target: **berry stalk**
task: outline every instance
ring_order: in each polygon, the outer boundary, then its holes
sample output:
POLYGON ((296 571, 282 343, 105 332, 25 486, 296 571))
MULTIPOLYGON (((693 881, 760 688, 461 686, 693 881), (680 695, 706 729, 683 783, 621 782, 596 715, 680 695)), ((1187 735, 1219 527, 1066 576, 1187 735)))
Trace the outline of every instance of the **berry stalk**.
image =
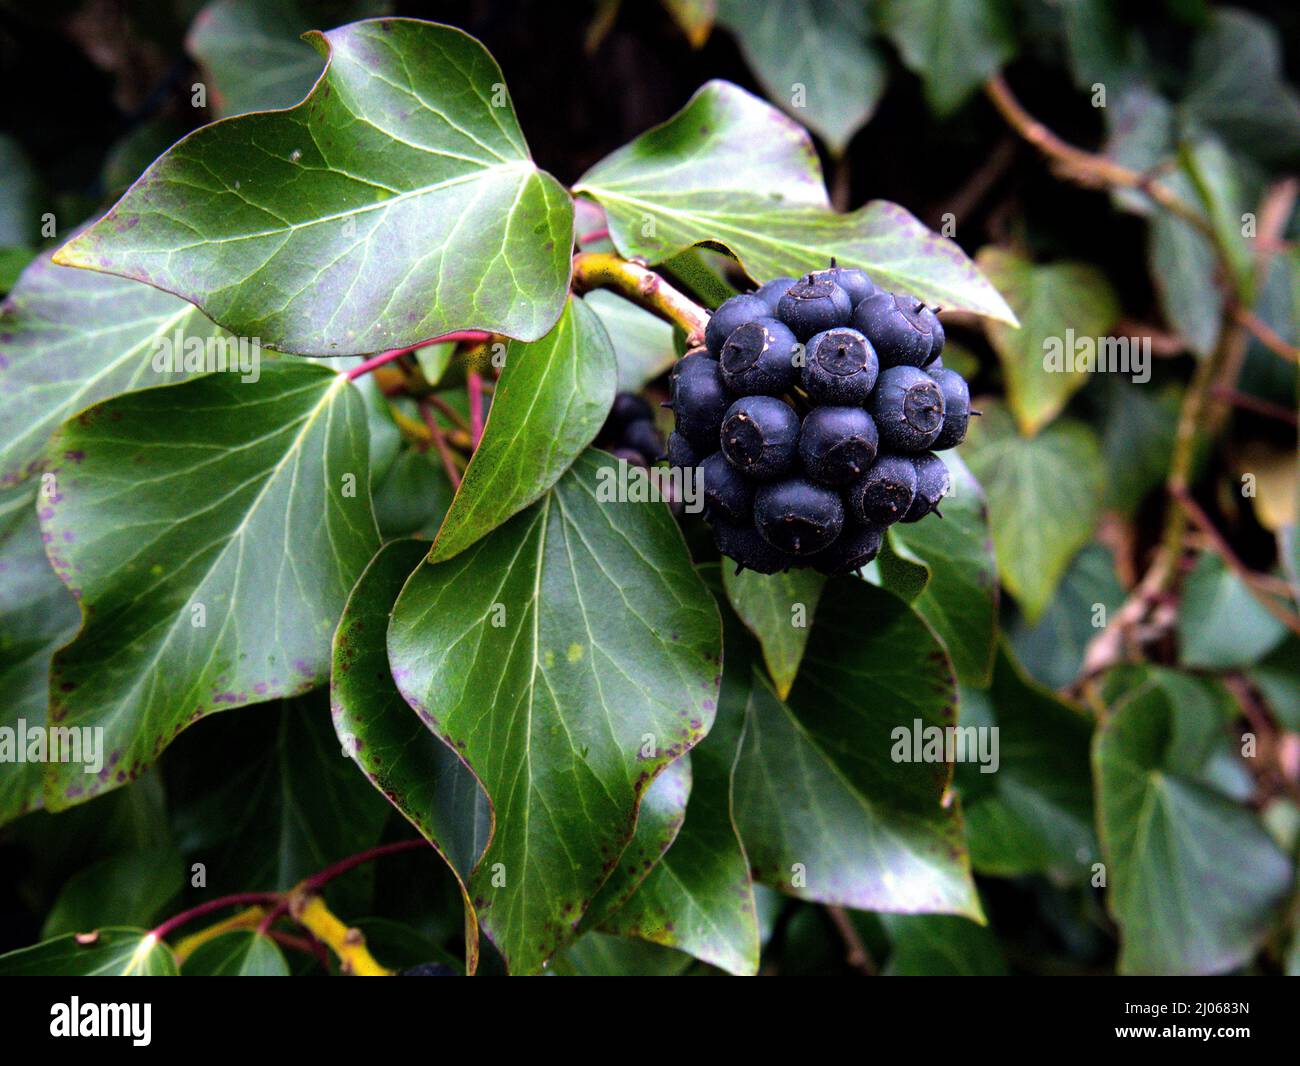
POLYGON ((573 259, 573 288, 580 293, 597 288, 608 288, 656 315, 682 328, 687 335, 687 347, 693 348, 703 344, 705 329, 709 320, 709 312, 672 286, 659 275, 644 265, 609 253, 581 252, 573 259))

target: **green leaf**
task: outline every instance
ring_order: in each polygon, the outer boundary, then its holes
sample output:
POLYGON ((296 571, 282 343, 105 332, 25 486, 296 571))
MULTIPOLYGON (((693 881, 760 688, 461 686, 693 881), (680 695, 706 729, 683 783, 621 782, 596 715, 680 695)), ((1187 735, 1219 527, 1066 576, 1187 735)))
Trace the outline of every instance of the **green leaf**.
POLYGON ((1282 48, 1275 25, 1260 16, 1229 8, 1215 9, 1209 29, 1198 38, 1194 46, 1188 82, 1191 88, 1181 104, 1182 119, 1194 127, 1210 127, 1237 149, 1271 162, 1293 162, 1300 151, 1300 96, 1284 79, 1282 48))
POLYGON ((0 956, 0 976, 15 977, 59 976, 177 976, 176 963, 168 947, 140 929, 109 927, 81 937, 70 934, 0 956))
POLYGON ((748 861, 733 820, 731 801, 732 770, 740 744, 752 665, 751 642, 741 630, 739 620, 726 611, 724 636, 727 658, 714 728, 691 752, 694 782, 685 822, 671 846, 624 907, 605 922, 605 930, 645 939, 677 949, 734 974, 751 975, 758 972, 760 933, 756 899, 748 861))
POLYGON ((898 47, 905 65, 922 78, 927 102, 936 114, 946 117, 962 105, 990 75, 997 71, 1015 52, 1015 38, 1010 17, 1002 0, 884 0, 880 14, 882 29, 898 47))
POLYGON ((0 776, 0 825, 41 806, 43 763, 27 760, 17 731, 25 727, 46 727, 50 663, 53 652, 76 632, 79 614, 75 603, 49 566, 37 520, 35 491, 20 488, 0 496, 0 690, 6 695, 0 709, 0 729, 14 730, 15 752, 5 754, 6 769, 0 776))
MULTIPOLYGON (((959 805, 941 803, 950 779, 951 764, 895 761, 902 729, 910 739, 916 725, 944 727, 955 724, 956 684, 946 655, 929 628, 902 600, 863 581, 829 582, 823 594, 805 662, 788 701, 782 702, 757 671, 747 701, 744 737, 733 778, 733 812, 756 879, 801 898, 863 909, 981 915, 964 850, 959 805)), ((913 741, 901 740, 910 756, 913 741)))
POLYGON ((617 392, 639 392, 650 382, 666 371, 679 357, 674 342, 674 326, 609 291, 596 289, 582 297, 582 304, 597 314, 613 345, 617 361, 617 392))
POLYGON ((686 815, 688 797, 692 796, 693 780, 691 755, 687 754, 668 765, 655 779, 645 793, 638 809, 635 831, 613 871, 594 897, 578 928, 580 933, 603 926, 610 932, 619 932, 618 928, 608 922, 627 902, 661 861, 665 853, 678 837, 686 815))
POLYGON ((0 336, 4 336, 4 357, 0 362, 0 418, 11 430, 0 443, 0 487, 16 484, 41 468, 47 439, 62 421, 95 402, 139 388, 170 383, 190 375, 169 370, 170 361, 160 361, 161 370, 154 370, 156 354, 175 351, 177 338, 206 344, 210 338, 220 341, 221 352, 231 352, 239 341, 218 328, 188 303, 166 293, 116 277, 55 266, 45 254, 25 271, 0 311, 0 336))
MULTIPOLYGON (((930 575, 926 585, 911 601, 918 613, 932 626, 948 650, 960 681, 970 684, 986 684, 991 673, 997 634, 997 571, 983 490, 956 451, 941 453, 950 471, 952 491, 942 505, 942 520, 893 525, 888 534, 894 553, 886 559, 898 557, 924 565, 930 575)), ((898 591, 887 578, 886 587, 898 591)))
POLYGON ((183 858, 175 848, 168 846, 142 851, 120 852, 85 867, 66 882, 46 917, 41 936, 48 939, 68 933, 87 932, 114 922, 127 922, 133 925, 147 926, 160 917, 162 910, 179 896, 184 886, 183 858))
POLYGON ((984 774, 979 766, 961 764, 957 774, 963 797, 972 866, 980 873, 1006 877, 1049 873, 1056 882, 1082 882, 1099 852, 1093 829, 1093 793, 1089 751, 1092 725, 1079 709, 1028 679, 1003 644, 1000 649, 990 689, 962 689, 961 726, 998 730, 998 767, 995 773, 984 774))
MULTIPOLYGON (((1114 161, 1139 173, 1154 171, 1173 154, 1175 140, 1175 121, 1173 105, 1156 89, 1142 81, 1121 85, 1116 92, 1109 87, 1114 83, 1105 78, 1100 78, 1111 94, 1103 111, 1107 132, 1104 154, 1114 161)), ((1124 210, 1145 216, 1158 215, 1164 213, 1140 190, 1117 188, 1111 191, 1112 202, 1124 210)), ((1071 4, 1070 9, 1083 5, 1071 4)))
POLYGON ((570 268, 573 212, 567 192, 531 160, 493 59, 476 40, 451 27, 405 19, 380 19, 309 36, 330 63, 306 101, 291 110, 249 114, 194 131, 160 158, 101 221, 60 249, 55 261, 135 278, 190 300, 221 325, 276 349, 315 355, 341 355, 408 346, 453 329, 476 328, 532 340, 546 333, 562 309, 570 268))
POLYGON ((0 134, 0 199, 0 248, 27 247, 39 243, 41 235, 41 211, 43 195, 39 178, 21 144, 11 136, 0 134))
POLYGON ((1082 668, 1087 645, 1126 597, 1116 574, 1114 560, 1109 550, 1100 544, 1091 542, 1078 554, 1067 569, 1053 597, 1036 624, 1031 625, 1022 618, 1016 620, 1008 635, 1019 659, 1034 678, 1050 688, 1061 689, 1077 678, 1082 668))
MULTIPOLYGON (((1024 433, 1031 436, 1054 419, 1089 376, 1089 368, 1079 368, 1079 362, 1086 358, 1094 366, 1113 357, 1103 350, 1108 331, 1120 315, 1119 300, 1102 272, 1090 265, 1065 261, 1039 266, 1010 251, 990 246, 982 248, 976 263, 1005 296, 1022 324, 1018 330, 996 322, 985 322, 986 333, 1005 371, 1008 403, 1024 433)), ((1115 351, 1127 351, 1127 337, 1113 342, 1125 346, 1115 351)))
POLYGON ((1089 540, 1099 516, 1104 475, 1097 439, 1086 425, 1068 420, 1058 421, 1033 438, 1021 437, 1004 407, 985 402, 983 418, 973 420, 966 453, 971 470, 985 489, 994 547, 1003 584, 1016 599, 1031 625, 1040 618, 1073 556, 1089 540))
POLYGON ((464 902, 467 952, 471 970, 477 965, 477 919, 466 887, 471 871, 491 836, 491 807, 469 767, 412 710, 394 684, 388 661, 387 634, 389 615, 406 579, 417 569, 428 550, 423 542, 399 539, 386 545, 363 572, 350 596, 334 638, 330 699, 336 733, 344 748, 373 784, 437 850, 454 874, 464 902))
POLYGON ((1103 419, 1102 448, 1107 473, 1105 502, 1107 507, 1133 516, 1148 493, 1165 481, 1175 436, 1182 394, 1177 387, 1153 391, 1148 387, 1112 376, 1107 378, 1098 404, 1103 419))
POLYGON ((394 609, 388 644, 393 675, 407 701, 473 770, 494 804, 494 833, 469 885, 483 925, 515 973, 535 972, 564 943, 633 835, 637 805, 656 774, 705 735, 714 717, 720 650, 717 610, 690 563, 680 534, 666 507, 597 502, 600 453, 588 452, 536 503, 448 562, 422 565, 409 579, 394 609))
MULTIPOLYGON (((1218 262, 1212 243, 1198 228, 1166 211, 1158 211, 1151 221, 1148 246, 1149 272, 1155 285, 1164 317, 1192 351, 1201 356, 1208 356, 1217 343, 1224 313, 1225 296, 1218 282, 1218 262)), ((1197 203, 1196 189, 1184 172, 1175 171, 1164 179, 1166 185, 1187 203, 1197 203)))
POLYGON ((1163 767, 1171 772, 1213 784, 1211 763, 1228 738, 1227 728, 1240 712, 1234 698, 1214 679, 1195 677, 1172 669, 1145 664, 1120 666, 1109 671, 1104 677, 1103 698, 1108 705, 1113 705, 1140 689, 1154 687, 1161 689, 1168 699, 1172 714, 1168 739, 1162 758, 1163 767))
POLYGON ((308 690, 327 677, 329 640, 348 592, 379 543, 369 502, 365 416, 361 399, 343 376, 314 365, 279 361, 265 365, 256 385, 220 373, 107 401, 60 428, 51 445, 58 496, 41 507, 41 522, 51 564, 82 604, 82 628, 75 640, 56 654, 51 676, 51 719, 66 727, 101 727, 106 766, 86 784, 78 766, 53 763, 46 772, 45 801, 57 810, 135 777, 177 733, 206 714, 308 690))
POLYGON ((734 572, 733 568, 724 565, 722 569, 723 585, 732 608, 761 645, 765 662, 779 697, 783 699, 787 696, 798 672, 821 594, 826 579, 812 570, 793 570, 768 576, 752 571, 734 572))
POLYGON ((279 947, 270 937, 249 930, 236 930, 221 935, 200 945, 182 964, 182 976, 223 976, 290 977, 289 965, 279 947))
POLYGON ((1275 716, 1289 729, 1300 732, 1300 704, 1295 695, 1300 689, 1300 638, 1291 635, 1269 655, 1249 669, 1248 674, 1251 680, 1260 690, 1269 704, 1275 716))
POLYGON ((1116 0, 1073 0, 1057 7, 1061 15, 1074 84, 1080 90, 1090 91, 1095 84, 1104 84, 1108 93, 1125 90, 1133 79, 1139 76, 1143 64, 1149 62, 1144 54, 1140 35, 1121 20, 1116 0))
POLYGON ((388 473, 376 489, 373 504, 379 529, 385 537, 413 535, 429 541, 435 536, 450 506, 454 490, 444 469, 431 452, 407 447, 399 453, 388 473))
POLYGON ((481 439, 430 552, 431 563, 450 559, 543 495, 596 436, 612 404, 615 391, 616 361, 613 348, 599 318, 581 300, 573 299, 548 335, 535 343, 513 342, 509 348, 481 439))
POLYGON ((1008 971, 997 938, 991 930, 962 917, 943 915, 880 915, 881 920, 891 940, 892 950, 883 972, 884 976, 1005 976, 1008 971))
POLYGON ((329 5, 295 0, 217 0, 207 4, 194 20, 186 40, 186 50, 202 65, 209 79, 209 106, 223 117, 255 111, 290 107, 303 99, 323 69, 322 57, 300 38, 306 32, 327 25, 337 25, 382 12, 386 4, 359 2, 329 5))
POLYGON ((562 976, 679 976, 692 965, 692 959, 689 955, 651 943, 592 932, 585 935, 561 952, 555 961, 554 972, 562 976))
POLYGON ((1286 627, 1263 607, 1242 580, 1213 552, 1203 552, 1186 581, 1181 609, 1177 616, 1181 663, 1192 668, 1219 669, 1248 666, 1263 658, 1283 641, 1287 633, 1286 627))
POLYGON ((1096 738, 1093 757, 1098 780, 1098 817, 1109 885, 1107 905, 1121 928, 1120 971, 1131 974, 1217 974, 1245 964, 1253 955, 1293 882, 1290 863, 1251 812, 1199 783, 1165 770, 1164 757, 1171 733, 1172 705, 1164 690, 1153 686, 1138 691, 1116 708, 1096 738))
POLYGON ((1217 138, 1206 138, 1188 147, 1184 153, 1184 166, 1193 179, 1201 206, 1220 247, 1225 251, 1229 266, 1229 277, 1223 280, 1243 299, 1253 304, 1253 279, 1256 255, 1254 238, 1245 235, 1243 217, 1255 204, 1244 170, 1217 138))
MULTIPOLYGON (((208 892, 284 891, 329 864, 378 844, 391 811, 342 752, 334 732, 324 689, 262 708, 255 713, 220 715, 183 734, 166 752, 159 768, 167 784, 168 802, 179 845, 188 859, 205 863, 208 892)), ((330 886, 331 898, 339 907, 358 908, 369 905, 371 867, 365 867, 330 886)))
POLYGON ((888 68, 884 57, 870 41, 866 6, 845 0, 776 0, 758 5, 740 0, 720 0, 717 20, 737 36, 744 56, 771 100, 780 104, 823 138, 834 156, 842 155, 852 137, 872 116, 886 85, 888 68))
POLYGON ((842 264, 864 268, 882 285, 906 290, 931 303, 1015 322, 1012 310, 955 243, 932 233, 903 208, 885 201, 873 201, 847 216, 831 213, 819 163, 808 135, 778 111, 730 83, 713 80, 700 89, 677 115, 615 152, 586 173, 573 189, 599 201, 606 210, 613 242, 622 254, 661 263, 702 242, 723 246, 736 256, 750 277, 761 279, 824 268, 833 256, 842 264))

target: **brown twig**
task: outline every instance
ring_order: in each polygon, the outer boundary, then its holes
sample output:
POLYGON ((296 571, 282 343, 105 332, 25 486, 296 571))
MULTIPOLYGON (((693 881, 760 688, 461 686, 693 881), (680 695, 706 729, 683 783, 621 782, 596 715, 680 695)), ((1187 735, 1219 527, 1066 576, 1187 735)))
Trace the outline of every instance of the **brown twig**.
POLYGON ((609 288, 649 311, 679 326, 687 333, 687 348, 701 345, 710 313, 672 286, 659 275, 645 266, 610 253, 594 252, 580 252, 573 259, 573 283, 575 290, 582 292, 597 288, 609 288))
POLYGON ((1234 321, 1245 329, 1265 346, 1282 358, 1293 363, 1300 360, 1300 350, 1289 344, 1266 323, 1253 312, 1234 300, 1230 305, 1230 312, 1234 321))
POLYGON ((829 905, 826 909, 846 949, 846 962, 849 967, 865 976, 875 976, 878 972, 875 962, 862 940, 852 922, 851 918, 843 907, 829 905))
POLYGON ((1297 413, 1282 406, 1224 386, 1214 386, 1210 393, 1216 398, 1239 408, 1252 411, 1261 415, 1287 423, 1293 426, 1297 425, 1297 413))

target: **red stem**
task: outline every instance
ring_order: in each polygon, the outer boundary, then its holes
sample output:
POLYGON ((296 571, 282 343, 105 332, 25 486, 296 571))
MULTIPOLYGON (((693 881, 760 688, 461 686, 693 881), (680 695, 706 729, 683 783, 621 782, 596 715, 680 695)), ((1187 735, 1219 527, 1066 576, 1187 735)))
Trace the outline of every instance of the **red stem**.
POLYGON ((461 479, 459 471, 447 443, 443 430, 434 416, 430 404, 426 402, 421 402, 420 409, 423 419, 441 459, 448 477, 452 484, 454 489, 459 489, 461 479))
POLYGON ((449 333, 429 339, 407 347, 382 352, 370 357, 347 372, 347 380, 354 380, 376 368, 418 349, 434 343, 452 342, 479 343, 487 341, 493 335, 487 332, 475 330, 463 330, 449 333))
POLYGON ((581 244, 591 241, 607 238, 611 235, 608 227, 602 227, 591 231, 578 237, 578 243, 581 244))
POLYGON ((482 377, 475 371, 469 371, 467 375, 467 387, 470 416, 470 425, 471 443, 473 447, 477 447, 484 429, 482 377))
POLYGON ((158 940, 162 940, 173 931, 193 919, 225 907, 275 904, 280 898, 276 892, 248 892, 225 896, 206 902, 172 917, 153 929, 149 934, 158 940))

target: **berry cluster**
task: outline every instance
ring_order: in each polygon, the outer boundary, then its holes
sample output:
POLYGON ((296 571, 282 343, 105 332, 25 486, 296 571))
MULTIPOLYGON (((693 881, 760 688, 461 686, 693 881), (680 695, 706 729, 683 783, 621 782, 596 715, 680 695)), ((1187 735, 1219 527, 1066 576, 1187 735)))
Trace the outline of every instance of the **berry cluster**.
POLYGON ((604 449, 634 465, 647 468, 664 456, 664 440, 654 424, 652 409, 645 399, 634 393, 617 393, 609 414, 594 442, 596 446, 604 449))
POLYGON ((946 338, 934 310, 912 297, 876 288, 864 271, 834 266, 799 279, 783 277, 724 302, 711 317, 704 336, 707 350, 690 353, 671 372, 671 403, 677 424, 666 445, 671 467, 701 467, 706 512, 720 550, 740 565, 765 574, 806 565, 828 574, 853 573, 877 556, 885 527, 896 521, 914 522, 934 511, 950 486, 946 465, 933 451, 954 447, 964 439, 970 412, 968 383, 938 359, 946 338))

